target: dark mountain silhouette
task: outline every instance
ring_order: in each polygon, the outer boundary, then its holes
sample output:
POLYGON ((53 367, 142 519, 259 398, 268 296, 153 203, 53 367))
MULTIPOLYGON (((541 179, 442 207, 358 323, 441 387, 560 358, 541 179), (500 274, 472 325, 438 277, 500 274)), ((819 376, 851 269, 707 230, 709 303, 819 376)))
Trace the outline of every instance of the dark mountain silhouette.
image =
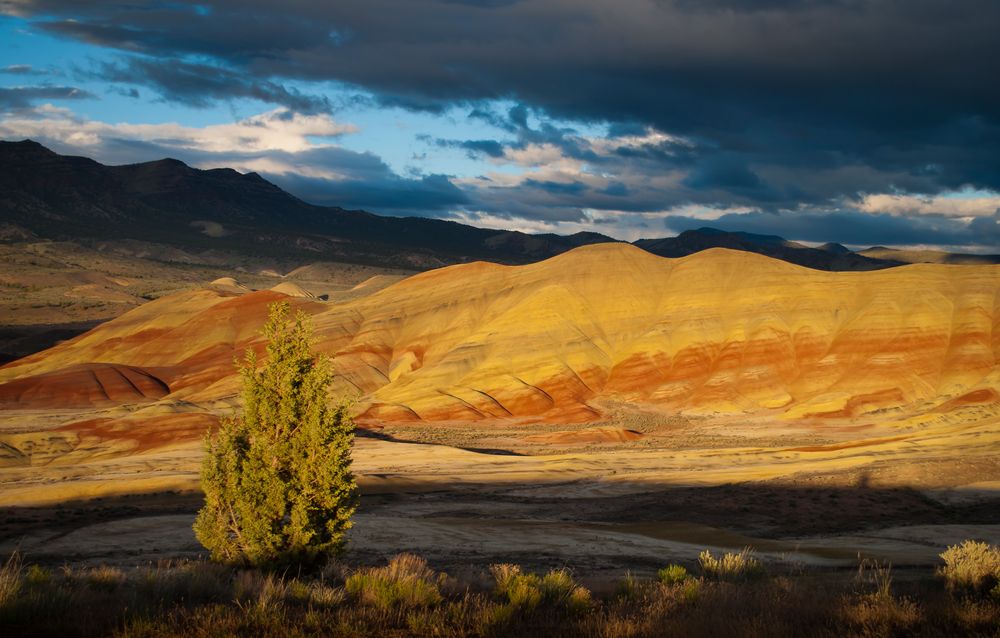
POLYGON ((521 232, 483 229, 445 220, 389 217, 364 212, 312 205, 297 198, 254 173, 245 174, 226 168, 199 170, 172 158, 125 166, 106 166, 87 158, 60 155, 28 139, 21 142, 0 142, 0 220, 39 237, 57 239, 132 239, 198 250, 232 251, 290 258, 307 250, 312 258, 408 267, 427 267, 479 259, 510 263, 523 263, 543 259, 582 245, 616 240, 596 233, 529 235, 521 232))
MULTIPOLYGON (((32 140, 0 143, 0 239, 38 238, 81 241, 137 240, 149 244, 178 248, 195 255, 240 254, 289 263, 325 260, 421 269, 481 259, 503 263, 525 263, 544 259, 582 245, 617 241, 602 234, 583 232, 568 236, 485 229, 440 219, 382 216, 363 211, 313 205, 290 194, 255 173, 242 174, 226 167, 201 171, 173 158, 122 166, 106 166, 88 158, 60 155, 32 140)), ((874 270, 920 261, 951 263, 997 263, 997 257, 872 248, 858 253, 833 242, 813 248, 778 236, 726 231, 705 227, 668 238, 638 240, 634 244, 663 257, 682 257, 714 246, 753 252, 811 268, 832 271, 874 270)), ((169 249, 158 258, 171 261, 169 249)))
POLYGON ((659 239, 640 239, 634 244, 652 253, 666 257, 681 257, 714 247, 721 247, 757 253, 814 269, 830 271, 851 271, 874 270, 901 265, 902 262, 889 259, 878 259, 857 254, 839 244, 830 243, 814 248, 776 236, 739 232, 729 232, 707 227, 686 231, 675 237, 659 239))
POLYGON ((905 263, 938 263, 958 265, 991 265, 1000 264, 1000 255, 992 254, 973 254, 953 253, 931 250, 910 250, 889 248, 881 246, 876 246, 858 252, 858 254, 874 258, 893 260, 905 263))

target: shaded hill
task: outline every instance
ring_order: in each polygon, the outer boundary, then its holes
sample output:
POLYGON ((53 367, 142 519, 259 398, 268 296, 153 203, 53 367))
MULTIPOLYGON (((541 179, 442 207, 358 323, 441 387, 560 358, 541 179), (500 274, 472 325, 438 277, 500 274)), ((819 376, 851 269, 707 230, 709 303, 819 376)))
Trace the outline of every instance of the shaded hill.
POLYGON ((445 220, 388 217, 309 204, 287 193, 255 173, 243 174, 228 168, 198 170, 172 158, 126 166, 107 166, 83 157, 62 156, 31 140, 0 143, 0 221, 7 224, 6 234, 56 239, 129 239, 177 246, 187 250, 233 251, 280 258, 312 253, 315 259, 422 268, 479 259, 518 264, 545 258, 578 246, 614 240, 595 233, 581 233, 568 237, 482 229, 445 220))
POLYGON ((62 384, 86 364, 116 365, 157 379, 170 389, 163 400, 187 407, 232 400, 239 386, 231 361, 246 347, 261 348, 258 330, 270 303, 281 298, 312 315, 320 350, 334 355, 340 392, 358 395, 363 422, 467 421, 580 422, 600 420, 616 402, 643 409, 702 413, 769 410, 788 418, 853 418, 887 409, 924 413, 969 404, 999 406, 1000 314, 992 301, 1000 294, 1000 270, 992 266, 961 268, 925 264, 865 273, 822 273, 747 252, 713 249, 679 259, 664 259, 623 243, 583 247, 532 265, 465 264, 421 273, 369 295, 330 305, 273 291, 199 290, 156 300, 69 342, 0 368, 0 396, 22 396, 28 387, 38 410, 60 395, 62 384))
POLYGON ((904 250, 878 246, 859 251, 857 254, 876 259, 889 260, 905 263, 934 263, 964 265, 987 265, 1000 264, 1000 255, 988 255, 953 253, 931 250, 904 250))
POLYGON ((829 271, 859 271, 874 270, 901 265, 902 261, 871 255, 854 253, 840 244, 828 243, 814 248, 776 236, 739 232, 730 232, 707 227, 686 231, 675 237, 656 239, 640 239, 634 244, 654 254, 665 257, 681 257, 711 248, 726 248, 757 253, 813 269, 829 271))

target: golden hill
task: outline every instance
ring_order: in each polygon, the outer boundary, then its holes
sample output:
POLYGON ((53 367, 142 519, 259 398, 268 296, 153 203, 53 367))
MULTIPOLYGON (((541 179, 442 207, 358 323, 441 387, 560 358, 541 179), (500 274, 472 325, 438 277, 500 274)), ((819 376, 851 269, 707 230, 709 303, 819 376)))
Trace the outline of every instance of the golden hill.
MULTIPOLYGON (((0 402, 16 402, 28 386, 35 406, 46 394, 47 379, 59 380, 48 392, 56 406, 67 379, 82 375, 80 366, 99 364, 160 381, 170 388, 165 400, 205 406, 233 398, 238 386, 231 361, 248 346, 259 345, 257 333, 270 303, 282 299, 312 315, 321 350, 334 355, 342 390, 359 395, 364 421, 430 421, 507 420, 577 422, 599 419, 607 401, 623 401, 664 410, 705 412, 779 410, 787 417, 852 416, 889 408, 923 412, 938 406, 997 401, 998 374, 1000 266, 965 267, 923 264, 863 273, 823 273, 746 252, 714 249, 679 259, 660 258, 625 243, 587 246, 533 265, 510 267, 478 262, 422 273, 365 296, 330 304, 268 291, 246 293, 212 288, 179 294, 148 303, 73 340, 0 369, 0 402)), ((101 383, 90 383, 90 392, 101 392, 101 383)))

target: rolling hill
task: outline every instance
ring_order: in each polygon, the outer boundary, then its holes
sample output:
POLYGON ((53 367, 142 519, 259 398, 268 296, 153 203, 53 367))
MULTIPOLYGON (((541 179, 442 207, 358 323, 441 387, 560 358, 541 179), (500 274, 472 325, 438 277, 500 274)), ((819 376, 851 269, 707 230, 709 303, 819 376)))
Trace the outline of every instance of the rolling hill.
MULTIPOLYGON (((717 248, 679 259, 661 258, 626 244, 604 244, 580 248, 539 263, 515 267, 479 262, 420 273, 384 289, 335 304, 269 290, 252 292, 211 287, 152 301, 75 339, 0 369, 0 404, 46 410, 66 378, 98 364, 157 380, 169 387, 165 395, 148 395, 162 405, 211 406, 232 400, 238 387, 231 360, 245 348, 260 346, 257 331, 271 302, 284 299, 313 316, 319 349, 335 356, 340 390, 358 396, 362 420, 377 422, 531 421, 580 422, 599 420, 615 400, 666 412, 701 413, 768 410, 792 418, 857 417, 880 410, 924 411, 953 402, 997 404, 1000 384, 1000 268, 960 268, 936 265, 917 265, 865 273, 826 273, 745 252, 717 248)), ((76 399, 82 407, 103 399, 101 383, 87 383, 96 397, 83 393, 76 399)))

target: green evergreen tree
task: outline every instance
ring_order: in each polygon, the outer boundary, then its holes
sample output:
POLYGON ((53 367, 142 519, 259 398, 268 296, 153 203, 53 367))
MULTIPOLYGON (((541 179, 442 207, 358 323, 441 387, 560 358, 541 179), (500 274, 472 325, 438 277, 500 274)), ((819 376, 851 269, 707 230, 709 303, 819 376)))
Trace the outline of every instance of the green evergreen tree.
POLYGON ((223 419, 217 434, 206 436, 206 454, 200 475, 206 501, 194 524, 195 535, 217 561, 265 566, 313 563, 342 552, 359 493, 350 468, 354 429, 346 401, 333 406, 328 399, 333 373, 329 358, 311 353, 311 327, 303 312, 290 319, 288 303, 273 303, 263 334, 266 339, 266 360, 259 370, 255 352, 249 348, 241 365, 243 413, 223 419))

